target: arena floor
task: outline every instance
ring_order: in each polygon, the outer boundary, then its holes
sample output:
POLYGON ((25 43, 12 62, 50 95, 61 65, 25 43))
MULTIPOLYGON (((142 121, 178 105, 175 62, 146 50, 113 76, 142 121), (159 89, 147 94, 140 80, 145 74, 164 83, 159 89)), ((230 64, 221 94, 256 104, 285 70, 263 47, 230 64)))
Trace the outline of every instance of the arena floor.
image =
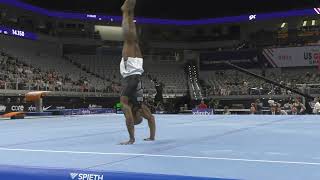
POLYGON ((319 116, 204 116, 182 115, 157 115, 157 142, 143 142, 143 138, 148 137, 148 127, 146 122, 142 125, 136 127, 137 144, 130 146, 121 146, 116 144, 127 139, 127 133, 122 115, 91 115, 87 116, 73 116, 0 121, 0 168, 2 172, 14 167, 17 172, 23 168, 60 169, 73 169, 93 171, 122 172, 190 176, 231 179, 266 180, 320 180, 320 174, 320 120, 319 116))

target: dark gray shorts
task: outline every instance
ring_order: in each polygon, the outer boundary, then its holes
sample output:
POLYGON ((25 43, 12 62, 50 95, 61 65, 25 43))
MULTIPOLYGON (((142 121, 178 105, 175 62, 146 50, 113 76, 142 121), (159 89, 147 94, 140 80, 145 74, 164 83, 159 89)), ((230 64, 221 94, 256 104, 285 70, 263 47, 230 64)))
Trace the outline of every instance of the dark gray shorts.
POLYGON ((121 95, 121 96, 128 97, 129 101, 129 103, 132 103, 133 105, 137 105, 143 102, 143 91, 142 86, 141 75, 131 75, 133 76, 129 76, 124 79, 123 80, 122 84, 123 88, 121 95))

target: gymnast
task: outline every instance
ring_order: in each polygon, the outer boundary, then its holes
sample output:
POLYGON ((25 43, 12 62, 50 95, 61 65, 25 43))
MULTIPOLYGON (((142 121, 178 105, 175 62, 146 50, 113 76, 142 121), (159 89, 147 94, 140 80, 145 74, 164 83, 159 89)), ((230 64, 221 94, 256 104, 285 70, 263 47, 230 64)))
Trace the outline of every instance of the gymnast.
POLYGON ((129 141, 124 142, 119 144, 124 145, 130 145, 135 143, 135 131, 134 126, 140 124, 144 118, 148 120, 148 123, 150 131, 150 137, 143 140, 147 141, 154 141, 156 128, 155 119, 150 110, 143 102, 143 91, 142 86, 141 77, 144 72, 143 65, 143 58, 138 39, 135 22, 134 21, 134 11, 136 3, 136 0, 126 0, 121 8, 123 13, 122 30, 123 32, 124 42, 122 54, 122 59, 120 65, 120 72, 123 78, 123 90, 121 94, 120 101, 122 105, 122 110, 125 116, 127 129, 129 134, 129 141))

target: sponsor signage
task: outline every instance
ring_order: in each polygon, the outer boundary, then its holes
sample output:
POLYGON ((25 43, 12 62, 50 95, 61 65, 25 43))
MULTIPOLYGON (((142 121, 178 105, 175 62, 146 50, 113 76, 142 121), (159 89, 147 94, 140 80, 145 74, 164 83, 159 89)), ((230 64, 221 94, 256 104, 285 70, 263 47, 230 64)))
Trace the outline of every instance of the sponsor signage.
POLYGON ((104 180, 104 175, 100 174, 93 174, 77 173, 74 172, 70 173, 71 180, 104 180))
POLYGON ((0 112, 6 112, 7 106, 3 105, 0 105, 0 112))
POLYGON ((212 109, 193 109, 192 112, 193 115, 214 115, 214 110, 212 109))
POLYGON ((271 64, 275 67, 296 67, 319 66, 320 62, 320 46, 307 46, 303 47, 299 47, 281 48, 271 48, 265 49, 263 50, 263 54, 270 63, 271 64))
POLYGON ((24 106, 22 105, 15 105, 11 106, 11 111, 14 112, 23 112, 24 110, 24 106))
POLYGON ((25 110, 25 106, 21 104, 8 104, 7 106, 3 106, 2 109, 2 110, 6 110, 4 111, 0 111, 3 112, 7 112, 5 113, 12 112, 24 112, 25 110))
POLYGON ((130 179, 137 180, 226 180, 228 179, 215 178, 197 177, 185 176, 169 175, 157 174, 135 173, 124 172, 100 171, 92 171, 72 169, 44 168, 34 168, 18 166, 0 166, 1 179, 8 180, 52 180, 126 180, 130 179))
MULTIPOLYGON (((28 107, 28 111, 31 112, 35 112, 36 111, 36 107, 33 105, 32 105, 28 107)), ((47 111, 53 106, 44 106, 43 109, 43 111, 47 111)))
POLYGON ((67 109, 63 110, 65 115, 84 115, 97 114, 114 113, 115 113, 115 110, 110 108, 82 108, 78 109, 67 109))
MULTIPOLYGON (((88 108, 84 108, 68 109, 67 110, 65 106, 61 106, 49 105, 49 104, 43 106, 43 112, 56 112, 60 111, 61 113, 68 114, 82 115, 93 114, 116 113, 115 109, 111 108, 97 108, 101 106, 92 106, 88 108)), ((0 113, 19 112, 36 112, 36 107, 35 105, 26 103, 27 104, 16 104, 12 103, 8 104, 0 105, 0 113)))
POLYGON ((249 16, 249 21, 251 21, 256 20, 257 16, 258 15, 254 14, 249 16))

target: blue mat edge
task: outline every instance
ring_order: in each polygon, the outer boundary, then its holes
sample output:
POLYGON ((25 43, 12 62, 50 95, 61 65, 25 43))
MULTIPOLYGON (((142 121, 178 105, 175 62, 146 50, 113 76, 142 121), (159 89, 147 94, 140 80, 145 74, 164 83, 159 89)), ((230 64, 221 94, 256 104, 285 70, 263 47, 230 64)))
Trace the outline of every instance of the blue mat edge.
POLYGON ((76 169, 72 169, 50 168, 32 167, 14 166, 4 165, 0 165, 0 175, 1 179, 12 180, 73 180, 232 180, 230 179, 202 177, 181 176, 173 175, 155 174, 123 172, 105 171, 84 170, 76 169))

